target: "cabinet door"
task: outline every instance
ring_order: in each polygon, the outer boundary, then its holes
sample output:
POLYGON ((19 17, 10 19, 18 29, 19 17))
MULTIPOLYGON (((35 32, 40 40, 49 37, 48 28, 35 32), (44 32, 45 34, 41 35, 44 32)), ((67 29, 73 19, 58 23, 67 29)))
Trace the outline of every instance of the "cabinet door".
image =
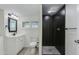
POLYGON ((9 55, 15 55, 16 53, 16 39, 14 38, 7 38, 6 36, 6 54, 9 55))
POLYGON ((16 39, 16 48, 17 52, 16 50, 17 54, 24 46, 23 38, 21 37, 17 38, 16 39))

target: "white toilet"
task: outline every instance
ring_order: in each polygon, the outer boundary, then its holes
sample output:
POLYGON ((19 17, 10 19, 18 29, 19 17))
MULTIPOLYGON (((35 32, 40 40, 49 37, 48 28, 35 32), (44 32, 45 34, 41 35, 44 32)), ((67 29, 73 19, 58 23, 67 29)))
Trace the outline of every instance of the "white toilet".
POLYGON ((30 45, 30 47, 36 47, 37 46, 37 42, 31 42, 30 45))
POLYGON ((31 47, 35 47, 33 48, 38 47, 39 43, 38 45, 39 39, 38 41, 38 36, 32 36, 30 40, 31 41, 30 46, 31 47))

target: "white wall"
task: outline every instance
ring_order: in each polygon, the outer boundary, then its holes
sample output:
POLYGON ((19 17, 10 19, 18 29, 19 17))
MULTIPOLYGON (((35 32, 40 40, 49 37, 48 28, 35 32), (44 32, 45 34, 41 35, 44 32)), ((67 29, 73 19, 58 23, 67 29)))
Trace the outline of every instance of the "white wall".
MULTIPOLYGON (((30 44, 32 42, 39 42, 39 54, 42 54, 42 15, 41 17, 42 13, 42 5, 38 5, 39 9, 37 10, 39 11, 36 16, 34 15, 35 16, 31 15, 33 16, 29 16, 24 20, 27 21, 27 20, 31 22, 34 21, 38 21, 39 23, 39 27, 35 29, 31 28, 26 29, 25 27, 26 36, 25 34, 25 39, 24 43, 25 41, 24 45, 25 43, 24 47, 31 47, 30 44)), ((36 11, 34 10, 33 10, 31 11, 36 11)))
POLYGON ((4 41, 3 43, 4 39, 4 35, 3 37, 4 33, 4 12, 1 8, 0 11, 0 55, 4 54, 4 41))
MULTIPOLYGON (((77 15, 77 40, 79 40, 79 4, 76 5, 77 13, 76 12, 77 15)), ((79 55, 79 43, 77 43, 77 55, 79 55)))
POLYGON ((79 36, 78 32, 79 34, 78 29, 78 25, 79 21, 77 20, 79 20, 78 16, 79 18, 77 10, 77 5, 71 4, 68 5, 67 3, 66 8, 66 26, 65 24, 66 28, 77 28, 75 29, 70 29, 65 31, 66 33, 66 38, 65 36, 66 40, 66 54, 69 55, 76 55, 77 54, 77 50, 78 48, 79 50, 78 45, 79 44, 75 43, 75 40, 79 40, 76 38, 79 36), (77 24, 77 22, 78 22, 78 23, 77 24))
POLYGON ((29 22, 36 21, 38 21, 39 22, 38 27, 39 28, 33 28, 31 27, 27 29, 28 28, 25 29, 26 35, 25 43, 25 47, 30 47, 30 43, 35 42, 39 42, 40 30, 41 26, 40 28, 41 20, 40 16, 39 14, 39 18, 35 17, 27 18, 30 19, 29 22))
MULTIPOLYGON (((29 14, 24 21, 29 21, 29 22, 32 22, 32 21, 38 21, 39 22, 39 27, 35 29, 32 28, 31 27, 27 29, 26 27, 24 30, 25 30, 26 35, 25 35, 25 41, 24 41, 25 43, 24 43, 25 45, 24 45, 25 47, 30 47, 30 44, 31 42, 43 42, 41 41, 42 40, 42 16, 41 15, 42 15, 42 5, 34 5, 34 6, 32 6, 30 5, 28 9, 35 8, 36 7, 36 10, 35 9, 32 9, 32 11, 28 11, 26 10, 26 12, 29 12, 29 14), (31 15, 31 12, 32 12, 33 14, 31 15), (34 10, 35 14, 33 13, 34 10), (36 6, 38 6, 37 8, 36 6), (31 6, 31 7, 30 6, 31 6), (34 6, 35 6, 35 7, 34 6), (36 12, 35 11, 36 11, 36 12), (34 15, 33 14, 34 14, 34 15)), ((41 45, 40 46, 41 46, 41 45)))

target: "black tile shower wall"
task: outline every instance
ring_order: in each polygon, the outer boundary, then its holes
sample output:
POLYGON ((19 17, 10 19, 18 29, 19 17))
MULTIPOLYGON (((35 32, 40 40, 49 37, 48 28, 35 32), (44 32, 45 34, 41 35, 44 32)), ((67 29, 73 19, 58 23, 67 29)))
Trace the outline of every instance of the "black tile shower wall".
POLYGON ((47 9, 49 9, 49 7, 46 7, 48 6, 43 4, 42 7, 42 13, 43 11, 42 16, 42 25, 43 23, 42 27, 43 37, 42 35, 43 39, 42 45, 45 46, 54 46, 55 44, 54 36, 54 32, 53 29, 54 31, 53 27, 54 29, 53 24, 53 20, 51 15, 49 14, 47 14, 47 9), (49 19, 46 19, 47 18, 49 19))
POLYGON ((62 20, 58 22, 56 27, 55 36, 56 34, 55 39, 55 41, 57 49, 58 49, 62 54, 65 48, 65 31, 64 27, 65 29, 64 24, 65 20, 64 22, 64 16, 60 16, 62 17, 58 20, 62 20))
POLYGON ((54 46, 55 44, 54 38, 54 34, 53 29, 54 31, 53 27, 54 29, 53 25, 53 21, 50 15, 48 20, 44 19, 47 15, 43 15, 43 46, 54 46))
MULTIPOLYGON (((55 39, 56 47, 63 56, 65 53, 65 15, 66 14, 62 15, 59 13, 60 14, 56 15, 54 19, 55 21, 54 26, 55 24, 55 32, 54 30, 55 34, 55 39), (58 17, 60 18, 57 18, 58 17)), ((64 9, 65 9, 65 5, 64 7, 60 12, 64 9)))

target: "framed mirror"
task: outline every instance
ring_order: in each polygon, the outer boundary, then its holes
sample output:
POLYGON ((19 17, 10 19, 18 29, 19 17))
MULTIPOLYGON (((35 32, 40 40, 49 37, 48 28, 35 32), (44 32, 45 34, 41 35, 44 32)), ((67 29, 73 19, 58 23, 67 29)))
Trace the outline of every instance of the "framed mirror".
POLYGON ((8 17, 8 28, 9 32, 17 32, 17 20, 12 18, 8 17))

